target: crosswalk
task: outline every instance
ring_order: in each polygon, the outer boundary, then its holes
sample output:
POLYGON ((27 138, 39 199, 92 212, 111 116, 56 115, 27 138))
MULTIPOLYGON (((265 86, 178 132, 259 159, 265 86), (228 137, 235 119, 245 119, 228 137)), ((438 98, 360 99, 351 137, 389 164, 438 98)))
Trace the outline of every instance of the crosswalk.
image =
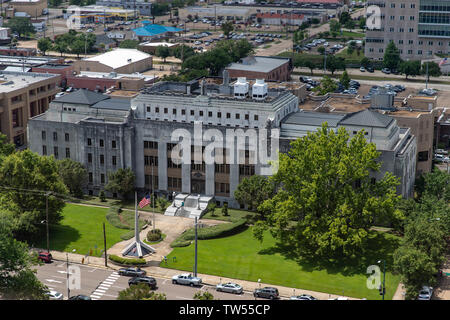
POLYGON ((120 278, 120 275, 116 272, 112 272, 103 282, 99 284, 99 285, 90 296, 92 300, 97 300, 101 299, 103 295, 105 295, 108 290, 116 281, 116 280, 120 278))

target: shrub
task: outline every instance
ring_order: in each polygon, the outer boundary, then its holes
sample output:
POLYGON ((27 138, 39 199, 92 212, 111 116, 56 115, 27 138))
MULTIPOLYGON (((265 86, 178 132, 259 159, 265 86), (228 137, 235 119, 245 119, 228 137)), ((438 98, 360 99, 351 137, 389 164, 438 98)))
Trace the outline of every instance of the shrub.
POLYGON ((144 265, 146 264, 146 260, 145 259, 131 258, 126 258, 120 257, 116 255, 109 255, 109 259, 114 262, 125 265, 135 265, 133 266, 140 265, 144 265))
POLYGON ((162 238, 162 234, 160 229, 153 229, 155 230, 150 230, 147 234, 147 240, 151 242, 157 241, 161 239, 162 238))
POLYGON ((105 202, 106 200, 106 198, 105 193, 102 189, 99 194, 99 197, 101 202, 105 202))
MULTIPOLYGON (((245 227, 246 219, 240 219, 236 221, 231 223, 225 223, 209 227, 203 228, 199 228, 197 231, 197 235, 198 239, 202 240, 211 239, 229 236, 241 232, 245 227)), ((179 237, 171 243, 171 247, 179 247, 188 246, 195 237, 195 232, 194 228, 193 228, 186 231, 179 237)))

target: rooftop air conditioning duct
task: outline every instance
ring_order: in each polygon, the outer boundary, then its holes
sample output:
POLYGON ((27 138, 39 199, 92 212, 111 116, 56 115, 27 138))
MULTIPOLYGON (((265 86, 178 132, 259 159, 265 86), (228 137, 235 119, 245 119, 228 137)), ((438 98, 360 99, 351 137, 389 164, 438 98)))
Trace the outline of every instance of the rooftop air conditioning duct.
POLYGON ((244 99, 248 96, 249 90, 249 84, 246 80, 246 77, 239 77, 237 81, 234 85, 234 97, 240 99, 244 99))
POLYGON ((252 89, 252 98, 255 100, 263 100, 267 97, 268 91, 268 87, 267 83, 265 83, 264 79, 257 79, 255 83, 253 84, 252 89))

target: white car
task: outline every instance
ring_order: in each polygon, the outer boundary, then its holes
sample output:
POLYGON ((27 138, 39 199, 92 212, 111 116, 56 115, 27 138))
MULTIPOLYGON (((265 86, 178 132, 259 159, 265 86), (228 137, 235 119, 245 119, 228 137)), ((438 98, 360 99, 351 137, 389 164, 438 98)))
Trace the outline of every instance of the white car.
POLYGON ((63 300, 64 296, 60 293, 56 291, 52 290, 50 291, 48 291, 47 294, 48 295, 50 300, 63 300))
POLYGON ((55 97, 56 98, 62 97, 65 93, 66 92, 60 92, 56 94, 55 97))
POLYGON ((417 300, 431 300, 433 293, 433 288, 431 287, 425 286, 424 285, 419 293, 417 300))
POLYGON ((172 277, 172 283, 175 284, 181 284, 193 286, 200 286, 202 282, 202 279, 197 277, 195 277, 190 274, 179 274, 181 275, 176 275, 172 277))
POLYGON ((220 292, 227 292, 231 293, 240 294, 243 292, 243 287, 238 284, 229 282, 229 283, 222 284, 218 284, 216 287, 216 290, 220 292))
POLYGON ((93 29, 88 29, 86 32, 90 33, 93 32, 93 29))
POLYGON ((310 295, 304 294, 297 296, 292 296, 291 295, 290 300, 318 300, 318 299, 310 295))

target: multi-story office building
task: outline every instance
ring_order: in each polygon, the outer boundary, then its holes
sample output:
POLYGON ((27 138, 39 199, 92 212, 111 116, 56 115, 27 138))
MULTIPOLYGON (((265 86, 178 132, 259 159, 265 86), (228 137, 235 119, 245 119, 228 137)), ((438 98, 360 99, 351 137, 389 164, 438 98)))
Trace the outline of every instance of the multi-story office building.
POLYGON ((51 74, 3 71, 0 71, 0 132, 6 135, 10 141, 14 143, 19 148, 24 146, 27 141, 26 131, 28 119, 45 112, 58 91, 58 85, 60 81, 60 76, 51 74))
MULTIPOLYGON (((217 84, 217 79, 195 80, 186 83, 172 82, 160 82, 151 87, 142 89, 140 94, 131 100, 115 99, 102 94, 81 90, 54 100, 49 111, 30 120, 28 128, 31 137, 29 146, 32 151, 48 155, 56 153, 58 157, 69 157, 84 164, 89 172, 88 193, 96 194, 105 187, 109 172, 122 168, 130 168, 136 173, 136 186, 143 192, 154 191, 158 194, 172 198, 173 194, 199 194, 214 198, 220 205, 226 202, 232 207, 239 207, 234 198, 234 192, 243 178, 255 175, 271 175, 272 171, 268 161, 277 154, 278 145, 281 151, 304 130, 315 131, 320 124, 329 119, 317 113, 316 126, 305 126, 297 121, 299 98, 288 90, 270 87, 262 79, 250 84, 244 77, 229 85, 226 74, 222 82, 217 84), (177 144, 183 146, 181 153, 189 157, 177 162, 177 144)), ((400 176, 402 183, 398 193, 410 197, 416 159, 415 141, 409 130, 400 128, 393 118, 381 114, 369 115, 342 116, 340 124, 348 126, 350 131, 364 128, 371 133, 370 142, 376 140, 377 148, 383 151, 383 165, 381 175, 388 171, 400 176), (364 123, 367 116, 370 121, 364 123)))
MULTIPOLYGON (((366 34, 365 57, 381 60, 383 59, 385 49, 389 42, 393 41, 399 50, 401 58, 405 60, 417 60, 430 59, 436 54, 441 53, 445 54, 450 53, 450 5, 449 1, 443 0, 371 0, 367 2, 368 6, 374 5, 380 7, 380 23, 379 27, 372 30, 368 29, 366 34)), ((370 14, 373 11, 368 10, 370 14)))

